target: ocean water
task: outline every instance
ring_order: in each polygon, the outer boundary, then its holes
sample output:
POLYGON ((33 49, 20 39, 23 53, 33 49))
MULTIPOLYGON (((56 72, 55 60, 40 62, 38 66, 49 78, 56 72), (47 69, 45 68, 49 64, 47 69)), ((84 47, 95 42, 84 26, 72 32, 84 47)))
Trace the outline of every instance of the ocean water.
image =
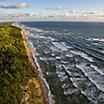
POLYGON ((49 86, 49 89, 52 95, 52 98, 55 102, 55 104, 104 104, 104 23, 92 22, 23 22, 19 24, 26 29, 28 31, 29 31, 26 35, 26 39, 28 40, 33 51, 33 54, 37 60, 42 71, 44 79, 46 79, 47 82, 49 86))

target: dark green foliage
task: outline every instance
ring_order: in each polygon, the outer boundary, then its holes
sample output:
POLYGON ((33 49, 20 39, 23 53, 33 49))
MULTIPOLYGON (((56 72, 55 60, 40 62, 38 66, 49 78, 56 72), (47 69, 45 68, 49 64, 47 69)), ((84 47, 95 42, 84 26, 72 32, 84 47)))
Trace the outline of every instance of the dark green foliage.
POLYGON ((20 104, 21 99, 22 95, 22 91, 21 86, 25 86, 27 82, 28 79, 33 77, 35 73, 32 72, 33 68, 28 59, 25 48, 23 43, 23 39, 21 33, 21 29, 17 28, 5 23, 6 24, 0 24, 0 104, 20 104))

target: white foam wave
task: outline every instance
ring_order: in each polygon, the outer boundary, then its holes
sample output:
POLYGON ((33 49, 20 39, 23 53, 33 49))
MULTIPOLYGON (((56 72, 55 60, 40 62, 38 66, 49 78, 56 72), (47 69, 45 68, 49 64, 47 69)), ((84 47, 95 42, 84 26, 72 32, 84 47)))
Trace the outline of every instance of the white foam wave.
POLYGON ((72 51, 71 49, 71 53, 72 53, 76 55, 78 55, 87 60, 91 62, 93 62, 93 58, 88 56, 88 55, 82 52, 78 51, 72 51))
POLYGON ((104 39, 98 38, 90 38, 86 40, 93 41, 97 41, 104 42, 104 39))
POLYGON ((52 42, 53 45, 59 49, 63 51, 67 51, 68 50, 67 47, 60 42, 52 42))
MULTIPOLYGON (((104 82, 101 77, 100 79, 101 75, 101 73, 100 75, 97 71, 95 72, 94 70, 94 74, 92 68, 89 68, 89 70, 85 70, 88 68, 84 65, 86 64, 79 64, 81 65, 76 65, 76 67, 77 67, 82 70, 82 71, 85 75, 86 76, 90 79, 90 81, 94 83, 97 87, 98 89, 104 92, 104 82), (99 77, 99 80, 96 79, 99 77)), ((103 76, 103 78, 104 78, 104 77, 103 76)))
POLYGON ((98 72, 103 75, 104 75, 103 70, 102 72, 99 68, 98 70, 98 67, 91 64, 90 66, 96 70, 98 72))
POLYGON ((84 91, 81 88, 79 88, 79 86, 77 85, 78 83, 77 82, 74 82, 73 78, 70 78, 70 79, 73 82, 73 84, 77 88, 80 89, 80 90, 82 94, 85 95, 91 101, 95 104, 97 103, 93 98, 91 98, 90 96, 87 96, 91 94, 91 92, 88 93, 87 91, 84 91), (90 93, 90 94, 89 93, 90 93))
MULTIPOLYGON (((85 77, 84 76, 83 77, 79 71, 79 73, 77 72, 77 77, 72 75, 74 73, 76 73, 76 72, 71 73, 68 69, 65 69, 66 72, 71 76, 70 79, 75 87, 81 90, 81 93, 88 97, 88 99, 92 101, 93 102, 95 103, 93 104, 96 104, 98 102, 94 99, 98 99, 100 98, 95 98, 95 96, 93 92, 97 90, 95 90, 96 88, 97 87, 93 88, 95 87, 89 87, 92 86, 92 83, 93 82, 91 78, 88 79, 91 81, 91 82, 87 81, 89 82, 86 82, 87 78, 86 80, 87 77, 86 76, 88 76, 87 72, 86 74, 82 69, 83 73, 85 73, 85 77), (87 88, 83 89, 83 85, 85 83, 86 87, 87 88), (78 78, 78 76, 79 76, 79 77, 78 78), (81 78, 81 76, 82 76, 82 77, 81 78)), ((83 68, 79 65, 79 67, 77 64, 76 67, 78 67, 79 69, 83 68)))

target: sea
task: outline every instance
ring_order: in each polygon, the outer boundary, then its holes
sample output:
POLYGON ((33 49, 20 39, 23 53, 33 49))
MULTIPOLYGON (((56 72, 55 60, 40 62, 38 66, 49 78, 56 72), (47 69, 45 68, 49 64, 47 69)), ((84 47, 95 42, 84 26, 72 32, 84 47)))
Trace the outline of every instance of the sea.
POLYGON ((50 104, 100 104, 104 104, 104 23, 98 22, 67 22, 69 21, 61 22, 42 21, 40 22, 23 22, 19 23, 19 25, 27 30, 26 38, 30 45, 33 51, 32 50, 33 55, 36 59, 42 73, 43 77, 47 84, 49 92, 49 98, 51 95, 50 104))

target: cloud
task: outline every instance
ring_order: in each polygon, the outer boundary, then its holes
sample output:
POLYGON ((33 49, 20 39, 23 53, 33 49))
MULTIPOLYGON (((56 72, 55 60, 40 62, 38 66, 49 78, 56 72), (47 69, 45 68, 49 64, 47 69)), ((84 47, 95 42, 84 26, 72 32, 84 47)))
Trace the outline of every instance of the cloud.
POLYGON ((104 20, 104 11, 84 11, 72 10, 68 11, 70 12, 65 13, 65 17, 66 16, 71 19, 73 19, 76 20, 74 19, 81 20, 102 20, 100 19, 104 20))
POLYGON ((4 4, 0 5, 0 8, 5 9, 17 9, 26 8, 30 6, 26 3, 24 2, 14 5, 12 5, 4 4))
POLYGON ((56 11, 63 10, 68 10, 70 8, 65 8, 61 6, 56 6, 58 7, 50 8, 46 8, 46 10, 58 10, 56 11))
POLYGON ((102 11, 89 11, 91 12, 86 12, 81 14, 81 17, 89 19, 104 19, 104 12, 102 11))
POLYGON ((4 14, 0 16, 0 21, 4 21, 4 20, 6 21, 11 20, 9 21, 16 20, 14 21, 25 20, 31 20, 39 17, 33 12, 22 13, 18 12, 20 13, 14 13, 8 14, 4 14))
MULTIPOLYGON (((0 19, 1 20, 17 20, 15 21, 20 20, 39 20, 37 19, 46 20, 74 20, 72 21, 76 20, 75 21, 77 20, 82 21, 80 20, 84 21, 82 20, 92 21, 96 21, 94 20, 100 21, 104 21, 104 11, 96 11, 98 10, 92 11, 80 11, 75 9, 71 9, 67 11, 59 11, 63 9, 62 8, 58 8, 58 11, 56 12, 50 12, 50 10, 48 15, 48 13, 44 15, 42 14, 43 12, 42 13, 36 12, 31 12, 33 11, 26 13, 8 13, 8 15, 6 14, 5 13, 3 17, 1 14, 0 19)), ((20 8, 22 7, 17 7, 20 8)))

